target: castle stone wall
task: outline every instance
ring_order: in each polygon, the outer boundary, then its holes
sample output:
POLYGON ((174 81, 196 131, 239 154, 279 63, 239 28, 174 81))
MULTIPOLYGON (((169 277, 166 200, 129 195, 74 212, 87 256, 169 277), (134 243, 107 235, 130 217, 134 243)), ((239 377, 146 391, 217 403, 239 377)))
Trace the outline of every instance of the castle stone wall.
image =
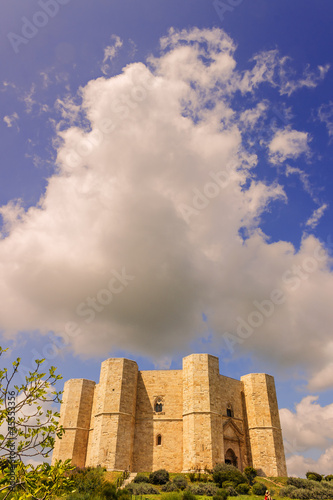
POLYGON ((60 421, 66 430, 65 436, 56 442, 52 460, 71 458, 74 464, 81 466, 103 466, 110 470, 152 471, 161 468, 174 472, 211 468, 217 463, 226 461, 235 465, 242 471, 247 465, 259 469, 263 475, 278 476, 287 474, 274 380, 271 376, 264 374, 252 374, 242 377, 240 381, 219 374, 219 358, 206 354, 193 354, 183 359, 183 370, 167 370, 139 371, 136 362, 121 358, 110 358, 102 363, 99 383, 81 379, 69 380, 65 385, 60 421))
POLYGON ((182 370, 168 371, 154 371, 139 372, 138 382, 134 447, 134 460, 133 467, 135 471, 151 471, 160 468, 167 468, 176 472, 182 471, 182 434, 183 430, 182 413, 182 370), (157 399, 162 401, 163 407, 162 412, 155 412, 154 406, 157 399), (158 436, 161 436, 161 444, 158 444, 158 436))

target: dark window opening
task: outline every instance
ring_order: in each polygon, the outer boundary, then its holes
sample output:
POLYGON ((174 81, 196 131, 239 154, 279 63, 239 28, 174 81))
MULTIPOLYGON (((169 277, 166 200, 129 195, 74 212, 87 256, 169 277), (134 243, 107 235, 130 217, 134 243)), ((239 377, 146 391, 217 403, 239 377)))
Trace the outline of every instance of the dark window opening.
POLYGON ((163 404, 161 402, 157 402, 155 405, 155 412, 159 412, 158 413, 163 411, 163 404))
POLYGON ((162 444, 162 439, 161 435, 158 435, 156 441, 156 443, 158 446, 162 444))
POLYGON ((233 410, 231 405, 229 404, 227 407, 227 415, 228 417, 232 417, 234 416, 233 414, 233 410))
POLYGON ((233 466, 238 467, 238 459, 235 453, 232 449, 229 448, 226 453, 225 456, 225 463, 233 466))

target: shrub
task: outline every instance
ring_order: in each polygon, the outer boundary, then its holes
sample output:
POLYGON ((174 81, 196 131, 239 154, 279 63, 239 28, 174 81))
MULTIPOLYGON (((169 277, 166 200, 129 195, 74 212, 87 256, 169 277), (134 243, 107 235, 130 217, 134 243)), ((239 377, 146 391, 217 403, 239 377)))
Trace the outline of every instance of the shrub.
POLYGON ((117 499, 120 500, 131 500, 132 496, 132 494, 125 488, 123 489, 119 489, 117 492, 117 499))
POLYGON ((216 464, 213 470, 213 476, 214 482, 218 484, 220 488, 225 481, 232 481, 236 485, 247 482, 246 477, 235 467, 231 465, 227 464, 219 463, 221 464, 216 464))
POLYGON ((226 492, 227 492, 228 496, 232 496, 234 497, 238 496, 238 494, 234 487, 233 486, 229 486, 225 488, 226 492))
POLYGON ((170 481, 166 483, 161 487, 161 491, 166 492, 174 492, 179 490, 178 486, 173 482, 170 482, 170 481))
POLYGON ((236 486, 234 482, 230 481, 226 481, 222 483, 222 488, 232 487, 235 488, 235 486, 236 486))
POLYGON ((325 476, 325 481, 332 481, 333 479, 333 475, 332 474, 330 475, 325 476))
POLYGON ((133 482, 136 483, 149 483, 149 477, 146 475, 142 473, 138 473, 134 479, 133 482))
POLYGON ((195 495, 204 496, 213 496, 217 493, 218 489, 217 486, 212 483, 199 483, 194 485, 190 485, 188 490, 195 495))
POLYGON ((287 485, 291 485, 296 487, 297 488, 306 488, 308 485, 308 480, 300 478, 294 477, 288 477, 287 480, 287 485))
POLYGON ((318 482, 312 481, 308 481, 315 484, 314 485, 310 491, 311 491, 312 498, 319 500, 333 498, 333 487, 329 482, 325 481, 318 482))
POLYGON ((292 498, 300 500, 304 500, 312 498, 311 491, 305 488, 299 488, 294 491, 293 496, 292 498))
POLYGON ((316 481, 321 482, 323 478, 321 474, 314 472, 310 472, 310 471, 306 473, 306 477, 308 480, 312 480, 316 481))
POLYGON ((235 488, 236 492, 240 494, 241 495, 248 495, 250 490, 250 485, 246 483, 239 483, 235 488))
POLYGON ((328 491, 333 491, 333 483, 329 481, 328 481, 325 479, 323 479, 319 486, 323 488, 330 490, 328 491))
POLYGON ((177 488, 181 490, 185 490, 186 489, 188 485, 188 481, 187 480, 184 476, 180 475, 178 475, 174 477, 172 481, 177 487, 177 488))
POLYGON ((261 496, 265 495, 266 490, 266 486, 263 483, 255 482, 254 483, 252 486, 252 493, 255 495, 261 496))
POLYGON ((101 493, 103 497, 107 500, 117 500, 117 489, 115 485, 109 482, 105 482, 102 488, 102 492, 101 493))
MULTIPOLYGON (((288 486, 281 488, 279 493, 281 497, 286 497, 293 498, 293 493, 297 490, 296 486, 292 485, 288 485, 288 486)), ((290 479, 292 478, 287 478, 290 479)), ((266 488, 265 489, 266 491, 266 488)))
POLYGON ((228 494, 226 490, 224 489, 219 489, 215 495, 213 496, 213 500, 227 500, 228 496, 228 494))
POLYGON ((194 482, 195 480, 195 472, 190 472, 189 474, 188 472, 188 476, 190 480, 190 482, 194 482))
POLYGON ((126 486, 126 490, 130 492, 133 495, 142 495, 155 494, 159 494, 159 490, 156 489, 153 485, 146 483, 130 483, 130 484, 126 486))
POLYGON ((254 482, 254 480, 257 475, 257 471, 255 468, 251 467, 246 467, 244 470, 244 474, 246 477, 250 485, 252 486, 254 482))
POLYGON ((304 484, 303 488, 306 489, 312 490, 320 488, 321 490, 322 486, 321 482, 316 481, 312 480, 305 480, 306 484, 304 484))
POLYGON ((169 472, 164 469, 160 469, 150 473, 149 478, 149 482, 156 485, 161 485, 166 484, 169 480, 169 472))
POLYGON ((81 468, 77 467, 77 468, 70 472, 69 477, 73 480, 74 484, 73 486, 75 490, 79 493, 100 493, 102 489, 104 483, 103 476, 105 469, 100 467, 92 468, 94 467, 81 468))
POLYGON ((189 490, 185 490, 183 493, 182 499, 185 500, 196 500, 196 498, 194 494, 190 491, 189 490))

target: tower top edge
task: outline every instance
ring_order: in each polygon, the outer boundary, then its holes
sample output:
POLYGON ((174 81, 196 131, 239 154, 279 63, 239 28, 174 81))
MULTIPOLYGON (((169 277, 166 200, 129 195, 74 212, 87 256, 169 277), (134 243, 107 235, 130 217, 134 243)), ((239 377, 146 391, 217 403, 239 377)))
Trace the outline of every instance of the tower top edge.
POLYGON ((273 375, 262 372, 260 373, 251 373, 241 376, 241 380, 248 377, 255 376, 262 376, 274 378, 274 376, 273 375))
POLYGON ((92 380, 84 378, 70 378, 72 379, 68 379, 65 383, 74 382, 78 382, 82 381, 83 382, 87 382, 92 384, 96 384, 96 382, 92 380))
POLYGON ((128 358, 122 357, 112 357, 105 359, 105 360, 101 362, 104 363, 112 361, 124 361, 133 363, 137 365, 137 362, 134 360, 128 358))
POLYGON ((193 353, 184 357, 183 359, 186 359, 192 357, 201 357, 214 358, 218 360, 220 359, 216 356, 208 353, 193 353))

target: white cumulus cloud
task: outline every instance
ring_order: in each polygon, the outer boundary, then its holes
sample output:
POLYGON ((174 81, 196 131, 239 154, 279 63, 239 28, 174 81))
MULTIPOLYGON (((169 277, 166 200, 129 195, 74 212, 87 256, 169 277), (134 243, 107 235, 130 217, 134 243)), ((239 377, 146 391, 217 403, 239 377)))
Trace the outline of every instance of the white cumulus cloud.
POLYGON ((302 132, 288 128, 277 131, 269 145, 269 157, 271 162, 275 164, 282 163, 287 159, 294 159, 305 153, 309 153, 309 136, 307 132, 302 132))
POLYGON ((285 450, 287 457, 287 466, 289 475, 304 477, 307 471, 312 470, 316 471, 322 474, 328 474, 332 472, 333 442, 333 403, 323 407, 317 401, 319 396, 307 396, 298 403, 295 408, 295 412, 285 409, 280 409, 280 416, 282 429, 284 438, 285 450), (322 450, 318 460, 302 456, 301 453, 308 452, 313 449, 322 450))
MULTIPOLYGON (((244 121, 250 126, 265 109, 255 98, 260 78, 246 82, 251 99, 243 107, 241 120, 232 106, 233 96, 245 76, 237 72, 233 41, 221 30, 192 30, 179 32, 172 30, 161 42, 161 55, 143 63, 130 64, 114 77, 91 80, 81 91, 82 102, 78 110, 69 99, 61 117, 69 121, 68 127, 58 131, 57 171, 48 181, 47 189, 37 205, 22 213, 19 204, 11 203, 0 209, 7 228, 0 242, 0 274, 1 325, 5 336, 14 338, 18 331, 68 333, 69 347, 80 356, 106 355, 116 349, 158 358, 164 364, 174 352, 187 349, 192 342, 205 334, 208 324, 213 336, 211 347, 230 349, 224 334, 235 335, 245 321, 251 334, 235 339, 234 350, 239 354, 252 352, 282 367, 303 367, 313 376, 331 362, 326 347, 331 338, 333 282, 329 258, 320 242, 312 235, 305 236, 298 251, 287 241, 270 242, 260 228, 261 219, 271 208, 271 203, 288 203, 284 187, 276 182, 262 182, 255 177, 256 156, 248 152, 242 141, 244 121), (85 116, 85 124, 75 121, 75 115, 85 116), (273 305, 271 296, 281 298, 273 305), (203 312, 207 317, 207 325, 202 320, 203 312), (240 234, 247 234, 245 242, 240 234)), ((280 156, 293 157, 307 150, 307 132, 284 130, 275 136, 271 151, 280 156)))

